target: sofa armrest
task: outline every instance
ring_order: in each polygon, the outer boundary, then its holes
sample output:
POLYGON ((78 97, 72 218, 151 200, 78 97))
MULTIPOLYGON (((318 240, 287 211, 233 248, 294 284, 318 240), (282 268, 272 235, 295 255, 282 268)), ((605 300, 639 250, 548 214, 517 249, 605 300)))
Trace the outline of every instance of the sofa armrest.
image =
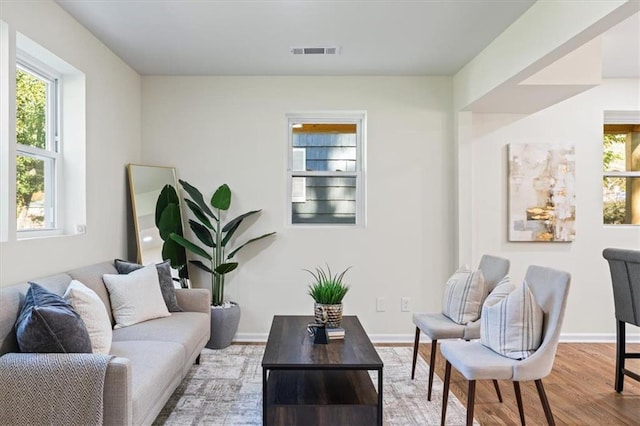
POLYGON ((179 305, 184 311, 191 312, 200 312, 210 314, 210 310, 211 300, 209 291, 207 289, 197 288, 191 289, 176 289, 175 292, 177 301, 179 305))
POLYGON ((132 425, 132 380, 131 363, 129 359, 121 357, 113 357, 107 368, 104 386, 103 405, 103 425, 132 425))
MULTIPOLYGON (((6 398, 0 399, 0 424, 12 424, 18 419, 30 422, 40 413, 31 409, 35 400, 55 411, 70 404, 80 404, 77 398, 90 398, 92 393, 88 383, 91 379, 91 374, 106 372, 102 390, 94 389, 102 392, 102 403, 103 425, 132 425, 132 377, 130 359, 85 353, 8 353, 0 358, 0 388, 12 390, 12 394, 6 398), (106 363, 106 371, 102 369, 105 365, 100 362, 93 364, 92 357, 102 357, 106 363), (87 387, 82 395, 77 393, 76 385, 87 387)), ((83 400, 87 404, 79 414, 62 412, 57 418, 58 422, 77 422, 79 418, 87 420, 94 415, 91 410, 97 402, 93 399, 83 400)))

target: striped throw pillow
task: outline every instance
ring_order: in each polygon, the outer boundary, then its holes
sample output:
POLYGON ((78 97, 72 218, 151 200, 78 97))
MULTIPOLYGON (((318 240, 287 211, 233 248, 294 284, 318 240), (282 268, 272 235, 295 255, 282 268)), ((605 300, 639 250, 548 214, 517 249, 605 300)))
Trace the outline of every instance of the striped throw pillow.
POLYGON ((481 316, 481 343, 496 352, 512 359, 521 360, 529 357, 537 350, 541 343, 544 312, 538 304, 525 281, 511 292, 512 284, 503 280, 494 290, 484 303, 481 316))
POLYGON ((465 324, 477 320, 480 316, 482 305, 488 291, 481 270, 471 271, 468 267, 464 266, 456 271, 448 280, 445 286, 442 313, 453 321, 459 324, 465 324))

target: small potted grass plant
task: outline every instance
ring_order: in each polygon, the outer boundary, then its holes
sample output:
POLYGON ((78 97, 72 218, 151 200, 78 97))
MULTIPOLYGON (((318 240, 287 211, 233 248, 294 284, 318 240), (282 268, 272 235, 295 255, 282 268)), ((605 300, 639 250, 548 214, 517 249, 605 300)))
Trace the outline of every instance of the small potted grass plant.
POLYGON ((351 266, 340 273, 333 275, 327 264, 326 272, 322 267, 316 267, 315 272, 304 269, 314 278, 314 282, 308 286, 308 294, 315 300, 314 309, 315 321, 318 323, 324 323, 329 328, 337 328, 341 326, 343 308, 342 301, 350 287, 343 282, 344 276, 351 266))

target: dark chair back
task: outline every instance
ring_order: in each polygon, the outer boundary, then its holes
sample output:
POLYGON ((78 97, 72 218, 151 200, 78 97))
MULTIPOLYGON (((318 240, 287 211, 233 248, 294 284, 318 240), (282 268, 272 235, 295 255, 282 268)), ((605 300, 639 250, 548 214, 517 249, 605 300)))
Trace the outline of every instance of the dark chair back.
POLYGON ((613 288, 615 311, 616 318, 621 321, 638 326, 640 323, 640 250, 623 249, 615 248, 608 248, 603 251, 603 257, 608 261, 610 269, 613 288))

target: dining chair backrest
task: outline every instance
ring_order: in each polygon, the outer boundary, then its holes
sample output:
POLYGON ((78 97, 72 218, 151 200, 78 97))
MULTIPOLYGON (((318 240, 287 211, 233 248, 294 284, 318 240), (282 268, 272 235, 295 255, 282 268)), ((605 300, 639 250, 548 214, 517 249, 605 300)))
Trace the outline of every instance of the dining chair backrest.
POLYGON ((551 372, 558 344, 567 301, 570 284, 570 273, 546 267, 530 265, 525 275, 525 279, 538 304, 544 312, 544 316, 541 345, 532 356, 514 365, 514 376, 513 380, 520 381, 541 379, 551 372))
POLYGON ((510 266, 510 261, 505 258, 484 254, 481 259, 478 267, 482 272, 483 278, 488 287, 488 291, 491 292, 502 279, 508 274, 510 266))
POLYGON ((640 250, 623 249, 615 248, 608 248, 603 251, 603 257, 608 261, 610 269, 614 300, 615 311, 615 315, 618 320, 635 325, 640 325, 640 250))

